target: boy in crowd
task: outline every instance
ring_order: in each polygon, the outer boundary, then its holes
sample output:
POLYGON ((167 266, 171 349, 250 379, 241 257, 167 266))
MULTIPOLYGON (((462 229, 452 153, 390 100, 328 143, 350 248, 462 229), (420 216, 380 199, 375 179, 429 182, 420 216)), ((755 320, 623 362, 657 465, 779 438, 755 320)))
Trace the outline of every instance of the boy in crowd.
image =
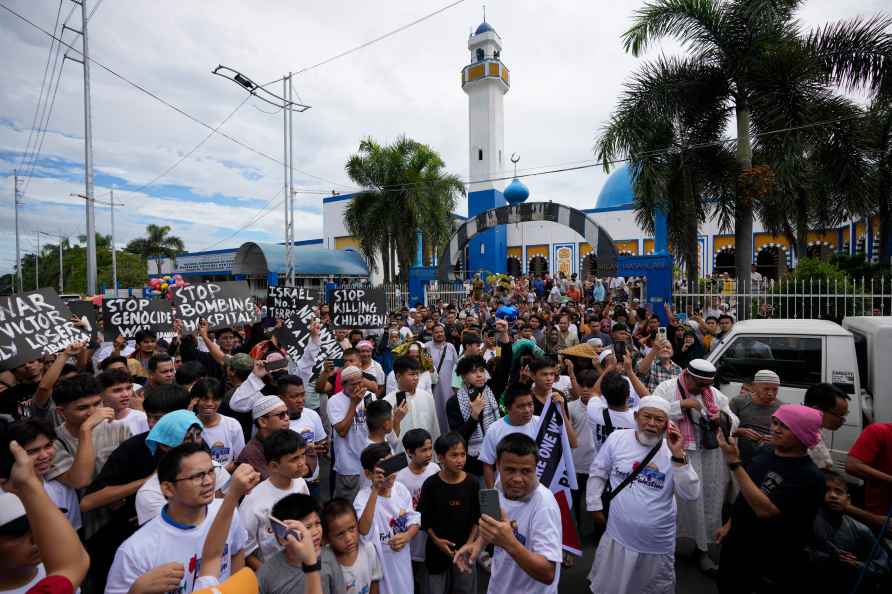
POLYGON ((405 486, 396 481, 395 474, 385 475, 378 464, 391 455, 387 444, 373 444, 364 449, 361 456, 362 468, 371 485, 360 490, 353 503, 355 511, 359 516, 359 532, 365 539, 373 542, 381 560, 383 577, 380 586, 380 594, 405 594, 413 591, 414 585, 409 544, 419 530, 420 516, 413 508, 411 495, 405 486))
POLYGON ((359 534, 357 514, 349 501, 342 498, 334 498, 325 505, 322 512, 322 525, 325 542, 330 547, 343 574, 346 594, 379 594, 379 584, 382 577, 382 564, 372 541, 362 541, 359 534))
POLYGON ((145 411, 135 410, 130 407, 133 396, 133 385, 129 373, 119 369, 111 369, 98 374, 97 379, 102 389, 102 402, 105 407, 111 408, 114 412, 114 422, 128 427, 131 435, 137 435, 149 430, 145 411))
POLYGON ((215 463, 225 467, 228 472, 233 472, 236 466, 235 461, 245 446, 244 437, 241 426, 237 420, 223 415, 218 412, 223 400, 222 384, 215 378, 210 377, 200 379, 194 383, 189 393, 196 403, 195 407, 199 418, 204 426, 203 439, 210 447, 215 463))
POLYGON ((319 457, 326 454, 328 450, 328 437, 319 414, 315 410, 305 407, 306 390, 303 382, 299 376, 287 375, 278 380, 278 392, 281 399, 286 405, 289 415, 289 428, 300 435, 306 444, 307 448, 307 462, 310 472, 307 482, 311 494, 318 499, 321 493, 321 488, 319 482, 319 457))
MULTIPOLYGON (((165 591, 192 592, 202 562, 200 557, 206 536, 222 503, 221 499, 215 499, 215 470, 211 456, 202 444, 185 443, 167 452, 159 464, 158 475, 161 487, 167 501, 162 513, 143 526, 119 548, 109 573, 105 593, 110 594, 127 594, 137 579, 158 566, 165 565, 172 571, 179 565, 180 578, 177 587, 165 591)), ((246 536, 236 513, 231 525, 226 544, 229 556, 223 559, 219 578, 221 582, 243 567, 246 536)))
MULTIPOLYGON (((386 443, 393 454, 401 450, 401 444, 393 429, 394 421, 394 410, 390 403, 385 400, 375 400, 369 404, 366 410, 366 420, 368 435, 368 445, 386 443)), ((396 409, 396 414, 400 419, 405 410, 396 409)))
POLYGON ((388 394, 385 398, 397 411, 405 405, 405 417, 400 419, 399 423, 395 423, 395 430, 398 436, 403 436, 409 430, 418 428, 427 430, 433 440, 440 435, 440 428, 436 410, 436 404, 431 393, 418 388, 419 384, 420 363, 414 358, 407 356, 397 358, 393 365, 393 370, 396 380, 396 390, 388 394), (397 396, 401 392, 405 393, 404 405, 398 405, 397 396))
MULTIPOLYGON (((594 450, 591 426, 588 419, 587 408, 592 398, 598 399, 595 393, 595 387, 598 377, 597 373, 591 369, 587 369, 580 372, 576 380, 576 387, 579 397, 568 404, 570 420, 577 437, 577 447, 571 451, 576 471, 578 488, 572 492, 573 498, 573 506, 576 513, 577 523, 580 533, 582 529, 583 507, 588 476, 587 471, 594 457, 594 450)), ((568 361, 571 372, 573 364, 568 361)))
POLYGON ((306 444, 300 436, 288 428, 273 433, 263 441, 263 449, 270 477, 263 481, 245 498, 240 507, 243 524, 248 537, 245 549, 247 565, 256 571, 264 562, 281 549, 272 532, 269 519, 270 511, 279 500, 293 493, 310 494, 303 476, 308 472, 305 462, 306 452, 306 444))
MULTIPOLYGON (((409 490, 412 502, 412 509, 417 511, 423 485, 430 476, 437 474, 441 470, 437 463, 432 462, 433 452, 433 445, 430 433, 424 429, 412 429, 403 434, 402 443, 409 459, 409 465, 396 473, 396 480, 409 490)), ((410 545, 416 593, 425 593, 427 589, 427 580, 424 562, 425 556, 426 534, 422 531, 412 540, 410 545)))
POLYGON ((508 412, 506 416, 499 419, 488 428, 485 435, 479 457, 484 466, 484 479, 486 488, 492 488, 495 483, 496 473, 497 446, 505 435, 516 433, 522 433, 534 439, 539 429, 539 417, 533 414, 534 406, 534 400, 529 386, 519 383, 510 385, 504 397, 504 404, 508 412))
POLYGON ((297 530, 299 526, 304 527, 314 546, 318 561, 313 565, 305 565, 287 541, 277 538, 278 543, 283 549, 269 556, 257 574, 261 594, 288 594, 305 592, 306 573, 321 572, 322 594, 345 594, 346 588, 343 573, 331 548, 322 546, 323 530, 319 503, 314 497, 302 494, 291 494, 279 500, 272 508, 270 515, 284 523, 288 528, 297 530))
POLYGON ((334 431, 334 470, 336 477, 333 493, 335 497, 343 497, 351 501, 359 490, 362 467, 359 461, 362 451, 367 446, 368 436, 364 399, 368 392, 363 383, 362 371, 358 367, 348 366, 341 371, 342 390, 330 398, 327 405, 327 412, 334 431))
POLYGON ((636 427, 634 413, 635 409, 629 406, 628 395, 628 384, 625 378, 617 371, 609 371, 600 377, 600 390, 603 398, 593 398, 589 400, 587 407, 587 415, 591 430, 593 449, 593 460, 609 435, 616 429, 631 429, 636 427))
POLYGON ((464 471, 467 453, 465 441, 457 432, 450 432, 438 438, 433 446, 443 469, 425 481, 417 507, 421 515, 421 528, 427 535, 424 559, 430 594, 476 594, 476 566, 472 567, 470 572, 462 573, 452 561, 457 549, 475 541, 478 532, 480 484, 476 477, 464 471))

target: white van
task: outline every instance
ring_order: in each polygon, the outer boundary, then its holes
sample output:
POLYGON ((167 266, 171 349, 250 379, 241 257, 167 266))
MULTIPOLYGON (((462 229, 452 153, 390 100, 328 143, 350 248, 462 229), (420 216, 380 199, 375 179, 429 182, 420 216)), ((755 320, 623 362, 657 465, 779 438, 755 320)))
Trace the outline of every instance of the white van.
MULTIPOLYGON (((860 434, 864 424, 873 421, 871 397, 861 389, 854 333, 833 322, 822 320, 792 319, 745 320, 735 324, 729 334, 713 346, 709 359, 718 369, 717 388, 730 398, 737 396, 743 383, 751 382, 755 373, 761 369, 769 369, 776 372, 782 381, 777 398, 784 403, 802 404, 807 387, 823 382, 836 384, 851 397, 849 412, 842 427, 833 433, 824 430, 824 440, 832 452, 835 464, 842 471, 848 450, 860 434)), ((886 350, 886 368, 892 368, 892 350, 886 350)), ((886 383, 886 391, 892 390, 892 384, 886 383)), ((865 353, 876 348, 865 346, 865 353)), ((883 320, 884 318, 863 318, 867 320, 883 320)), ((892 318, 885 318, 891 324, 892 318)), ((875 321, 867 325, 877 325, 875 321)))

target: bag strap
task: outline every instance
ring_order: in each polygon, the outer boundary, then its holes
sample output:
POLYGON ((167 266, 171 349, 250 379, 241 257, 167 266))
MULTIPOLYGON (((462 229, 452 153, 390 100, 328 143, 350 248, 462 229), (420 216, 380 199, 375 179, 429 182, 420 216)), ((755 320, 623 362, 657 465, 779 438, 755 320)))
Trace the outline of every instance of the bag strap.
POLYGON ((443 349, 441 353, 440 359, 436 369, 438 376, 439 374, 441 369, 445 358, 447 347, 448 349, 448 341, 444 344, 443 349))
POLYGON ((602 412, 604 424, 606 428, 606 433, 605 438, 611 434, 614 430, 614 425, 613 427, 612 421, 610 417, 608 408, 603 408, 602 412))
POLYGON ((608 502, 617 496, 621 490, 627 486, 638 477, 638 476, 649 463, 663 445, 663 440, 661 439, 648 453, 638 466, 615 488, 612 489, 609 493, 605 493, 604 496, 608 502))

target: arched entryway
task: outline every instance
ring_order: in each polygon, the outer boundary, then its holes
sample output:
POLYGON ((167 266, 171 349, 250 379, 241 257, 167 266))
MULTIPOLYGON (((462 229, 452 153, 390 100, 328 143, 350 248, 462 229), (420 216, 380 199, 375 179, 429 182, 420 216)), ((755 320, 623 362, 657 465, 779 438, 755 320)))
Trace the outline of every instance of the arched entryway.
POLYGON ((508 274, 514 277, 518 277, 522 276, 522 268, 521 263, 519 259, 515 257, 507 257, 507 274, 508 274))
POLYGON ((535 256, 529 260, 528 266, 530 274, 538 276, 549 273, 549 267, 547 259, 541 256, 535 256))
POLYGON ((821 259, 829 259, 834 250, 833 246, 825 242, 820 241, 816 242, 811 242, 807 247, 806 255, 810 258, 821 259))
POLYGON ((597 259, 590 254, 587 254, 582 260, 580 266, 581 275, 582 279, 597 277, 597 259))
POLYGON ((758 252, 756 260, 756 269, 764 279, 778 280, 782 275, 786 267, 786 254, 779 246, 765 246, 758 252))
POLYGON ((734 247, 725 247, 718 251, 715 255, 714 273, 719 274, 728 273, 731 278, 736 278, 736 272, 735 259, 736 251, 734 247))

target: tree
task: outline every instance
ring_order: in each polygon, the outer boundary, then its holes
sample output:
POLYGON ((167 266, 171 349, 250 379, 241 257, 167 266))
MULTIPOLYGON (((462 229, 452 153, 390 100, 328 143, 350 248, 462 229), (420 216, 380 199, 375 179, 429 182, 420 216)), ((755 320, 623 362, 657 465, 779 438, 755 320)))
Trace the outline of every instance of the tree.
POLYGON ((457 176, 445 172, 445 163, 436 151, 427 146, 402 136, 390 145, 381 145, 370 138, 361 141, 358 152, 349 158, 345 167, 348 176, 365 190, 356 194, 345 212, 345 223, 349 231, 357 240, 364 256, 369 262, 370 270, 377 271, 376 256, 383 257, 385 283, 396 279, 395 264, 399 264, 400 276, 404 278, 413 262, 417 244, 416 231, 420 229, 426 241, 436 252, 447 240, 451 231, 451 213, 456 206, 457 196, 465 194, 464 186, 457 176))
POLYGON ((879 231, 881 240, 879 262, 884 266, 889 266, 892 255, 892 248, 889 238, 892 233, 892 93, 877 97, 868 108, 864 126, 867 148, 872 167, 867 186, 867 195, 869 210, 865 213, 868 217, 875 212, 879 217, 879 231))
MULTIPOLYGON (((889 58, 889 36, 885 31, 892 22, 889 18, 856 19, 823 27, 806 35, 802 35, 794 16, 804 0, 654 0, 635 13, 633 26, 623 35, 625 49, 638 57, 654 42, 669 36, 681 42, 689 53, 690 63, 714 71, 725 81, 726 94, 720 103, 733 105, 737 133, 736 160, 741 176, 747 175, 753 168, 752 134, 767 131, 758 127, 761 118, 752 115, 766 107, 755 90, 760 80, 770 79, 779 50, 793 42, 802 48, 801 56, 822 72, 826 84, 838 84, 850 90, 864 88, 874 93, 892 86, 889 58)), ((749 270, 752 254, 753 196, 747 191, 751 186, 742 180, 736 191, 733 210, 736 251, 736 267, 739 286, 748 293, 750 282, 749 270)))
POLYGON ((160 226, 151 224, 146 227, 146 237, 132 240, 126 245, 125 251, 140 255, 145 259, 154 258, 158 275, 162 273, 162 258, 170 258, 175 261, 177 255, 185 251, 184 244, 179 237, 168 235, 171 230, 171 226, 160 226))

